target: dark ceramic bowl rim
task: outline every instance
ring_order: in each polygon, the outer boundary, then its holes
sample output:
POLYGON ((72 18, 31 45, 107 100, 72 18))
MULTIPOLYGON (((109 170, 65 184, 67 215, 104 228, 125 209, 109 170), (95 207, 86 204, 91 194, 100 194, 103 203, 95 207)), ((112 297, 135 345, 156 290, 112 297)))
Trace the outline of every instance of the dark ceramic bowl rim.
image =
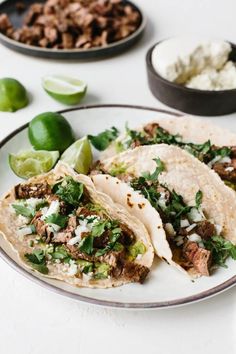
MULTIPOLYGON (((47 48, 43 48, 38 46, 30 45, 14 40, 8 37, 2 33, 0 33, 0 38, 4 41, 10 43, 12 46, 19 47, 29 50, 42 52, 45 53, 52 53, 59 54, 63 53, 67 54, 76 53, 90 53, 97 52, 99 53, 105 51, 106 49, 108 50, 123 44, 130 40, 137 37, 142 33, 145 28, 147 24, 147 18, 143 11, 137 5, 132 2, 128 0, 126 2, 136 9, 139 13, 141 17, 141 21, 139 27, 131 34, 123 39, 117 41, 109 44, 105 46, 98 47, 94 47, 87 49, 61 49, 47 48)), ((3 3, 9 0, 5 0, 1 3, 3 3)))
MULTIPOLYGON (((162 40, 151 46, 148 50, 146 56, 146 63, 148 68, 157 79, 170 86, 178 89, 183 91, 184 92, 199 93, 207 95, 220 95, 228 93, 235 93, 236 95, 236 87, 235 89, 223 90, 203 90, 192 88, 185 87, 184 85, 178 84, 170 81, 166 79, 156 72, 156 71, 153 66, 152 61, 152 53, 156 46, 165 41, 169 39, 168 38, 163 40, 162 40)), ((236 45, 228 41, 225 42, 228 42, 236 51, 236 45)))
MULTIPOLYGON (((64 289, 59 288, 53 285, 48 283, 41 279, 34 276, 34 274, 30 273, 16 262, 0 247, 0 257, 10 266, 20 274, 31 281, 42 286, 46 289, 69 298, 86 303, 107 307, 126 309, 157 309, 170 308, 193 303, 209 298, 226 290, 232 287, 236 284, 236 275, 232 277, 220 284, 202 292, 175 300, 145 303, 131 303, 133 302, 126 303, 104 300, 95 299, 87 296, 76 294, 64 289)), ((179 113, 162 109, 155 108, 144 106, 121 104, 102 104, 98 105, 87 105, 61 110, 57 112, 62 114, 73 111, 78 111, 90 109, 109 108, 127 108, 139 110, 150 111, 172 115, 177 118, 183 115, 179 113)), ((26 123, 12 132, 0 142, 0 149, 15 136, 22 131, 27 128, 29 123, 26 123)))

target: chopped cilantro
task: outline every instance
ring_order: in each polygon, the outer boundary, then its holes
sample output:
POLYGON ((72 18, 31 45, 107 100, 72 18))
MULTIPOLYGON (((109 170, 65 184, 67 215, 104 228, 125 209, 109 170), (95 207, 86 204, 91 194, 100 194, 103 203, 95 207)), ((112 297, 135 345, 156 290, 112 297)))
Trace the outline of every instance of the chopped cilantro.
POLYGON ((200 206, 202 202, 203 193, 199 190, 196 194, 195 199, 195 204, 197 209, 199 209, 200 206))
POLYGON ((104 263, 95 263, 95 270, 94 279, 106 279, 108 278, 111 267, 108 264, 104 263))
POLYGON ((77 260, 76 261, 76 262, 81 269, 82 267, 82 272, 86 274, 93 272, 94 264, 91 262, 85 260, 79 259, 77 260))
POLYGON ((157 158, 152 160, 155 161, 157 166, 155 170, 151 175, 150 172, 145 172, 141 175, 148 181, 155 181, 157 180, 160 173, 164 171, 165 167, 164 168, 164 163, 159 159, 161 158, 157 158))
POLYGON ((32 218, 34 217, 35 213, 35 212, 34 208, 30 207, 27 207, 22 204, 18 203, 20 204, 12 204, 13 209, 14 208, 17 215, 21 215, 25 217, 32 218))
POLYGON ((54 251, 51 254, 52 258, 54 259, 58 259, 62 260, 71 259, 71 258, 64 245, 59 245, 61 246, 56 246, 54 251))
POLYGON ((62 228, 64 228, 66 226, 68 219, 68 217, 63 215, 57 214, 53 214, 49 215, 49 216, 45 218, 45 222, 49 224, 55 224, 61 227, 62 228))
POLYGON ((54 184, 53 191, 54 193, 59 196, 61 200, 76 208, 77 207, 79 206, 81 198, 82 198, 84 190, 84 185, 81 183, 75 181, 72 177, 68 176, 63 179, 63 181, 55 185, 54 184))
POLYGON ((29 261, 34 269, 42 273, 43 274, 48 274, 48 269, 46 265, 46 259, 45 254, 43 250, 37 249, 38 250, 34 250, 31 254, 27 253, 25 254, 25 258, 29 261))
POLYGON ((113 141, 118 137, 119 133, 118 129, 114 127, 112 127, 112 128, 103 132, 102 132, 96 136, 90 135, 88 135, 88 138, 92 144, 97 150, 102 151, 106 149, 110 144, 113 141))
POLYGON ((91 255, 93 252, 93 243, 94 237, 90 235, 85 237, 80 241, 79 246, 80 251, 89 255, 91 255))
POLYGON ((206 249, 210 250, 212 254, 213 264, 215 264, 223 267, 227 267, 225 263, 226 259, 230 257, 235 260, 236 260, 236 246, 234 245, 229 241, 220 236, 214 236, 204 241, 203 241, 206 248, 206 249))

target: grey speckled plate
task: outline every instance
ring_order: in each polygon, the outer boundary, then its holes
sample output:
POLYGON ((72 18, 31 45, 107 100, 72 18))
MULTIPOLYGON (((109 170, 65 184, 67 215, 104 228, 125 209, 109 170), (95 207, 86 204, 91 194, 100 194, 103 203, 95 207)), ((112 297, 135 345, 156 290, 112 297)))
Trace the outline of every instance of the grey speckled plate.
MULTIPOLYGON (((44 58, 59 59, 76 59, 81 60, 102 58, 116 55, 126 50, 136 43, 141 37, 144 31, 146 24, 146 19, 144 15, 140 9, 130 1, 126 1, 138 10, 141 16, 141 23, 137 30, 131 35, 124 39, 110 44, 105 47, 100 47, 83 50, 84 49, 76 49, 68 50, 62 49, 60 50, 56 49, 42 48, 34 46, 24 44, 11 39, 4 35, 0 33, 0 42, 5 46, 15 51, 19 52, 23 54, 44 58)), ((0 14, 5 13, 9 16, 14 27, 20 27, 22 24, 23 18, 27 9, 32 3, 39 2, 45 2, 42 0, 22 0, 20 1, 26 4, 26 10, 22 13, 17 12, 15 5, 20 0, 4 0, 0 5, 0 14)))
MULTIPOLYGON (((129 284, 121 287, 110 289, 96 289, 76 288, 62 282, 45 278, 24 268, 7 242, 0 237, 0 256, 11 266, 23 275, 36 283, 41 285, 60 294, 82 301, 98 305, 122 308, 139 308, 143 309, 154 308, 162 308, 178 306, 201 300, 217 294, 227 289, 236 283, 236 269, 234 261, 229 261, 227 269, 222 268, 217 270, 211 277, 204 277, 192 282, 177 270, 158 260, 155 261, 147 281, 143 285, 137 284, 129 284)), ((159 115, 164 115, 173 114, 178 120, 178 115, 173 113, 162 111, 157 109, 137 106, 115 105, 102 105, 98 106, 88 106, 77 108, 69 109, 62 112, 73 128, 77 136, 81 137, 88 134, 95 134, 114 125, 122 130, 127 120, 130 127, 135 127, 152 120, 159 115)), ((1 142, 0 149, 0 193, 2 195, 14 185, 20 181, 12 172, 8 165, 8 154, 30 147, 27 137, 27 124, 10 135, 1 142)), ((236 123, 232 130, 236 130, 236 123)))

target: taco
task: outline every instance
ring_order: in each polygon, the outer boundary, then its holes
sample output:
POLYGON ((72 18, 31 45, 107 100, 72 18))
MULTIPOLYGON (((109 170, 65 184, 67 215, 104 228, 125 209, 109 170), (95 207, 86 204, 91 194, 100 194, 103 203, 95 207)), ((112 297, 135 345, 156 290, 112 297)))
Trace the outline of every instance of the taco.
POLYGON ((105 288, 120 285, 131 282, 143 282, 148 274, 153 261, 153 249, 147 231, 141 222, 134 217, 128 214, 124 207, 114 204, 110 197, 97 191, 89 176, 77 174, 64 163, 58 163, 54 170, 46 174, 38 176, 18 185, 7 194, 0 202, 0 232, 11 245, 18 254, 25 266, 40 273, 45 276, 64 281, 76 286, 105 288))
POLYGON ((175 265, 192 276, 205 275, 211 274, 212 270, 218 266, 225 266, 225 261, 229 256, 236 259, 236 208, 235 192, 226 186, 215 172, 183 150, 177 147, 163 144, 148 146, 143 146, 117 155, 100 163, 100 170, 93 171, 92 179, 97 189, 111 196, 114 201, 126 207, 128 211, 144 223, 151 237, 156 253, 170 264, 175 265), (131 196, 133 189, 137 191, 146 199, 139 205, 131 196), (167 238, 160 237, 160 230, 159 216, 161 217, 167 238), (126 187, 119 185, 119 180, 126 182, 126 187), (104 175, 101 173, 109 173, 113 176, 104 175))
POLYGON ((111 157, 120 152, 140 146, 158 144, 162 143, 177 146, 185 150, 194 156, 214 170, 229 187, 236 190, 236 134, 205 121, 187 116, 177 117, 165 116, 161 116, 153 122, 146 124, 139 128, 135 129, 126 128, 126 132, 119 137, 102 153, 101 160, 111 157))

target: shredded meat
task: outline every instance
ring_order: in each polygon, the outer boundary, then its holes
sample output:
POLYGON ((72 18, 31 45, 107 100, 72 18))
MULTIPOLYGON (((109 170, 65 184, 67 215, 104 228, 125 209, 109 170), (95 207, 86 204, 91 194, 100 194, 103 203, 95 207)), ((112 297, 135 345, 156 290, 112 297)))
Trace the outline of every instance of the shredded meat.
POLYGON ((195 232, 199 235, 204 239, 208 239, 212 237, 216 232, 214 224, 206 220, 203 221, 198 223, 195 229, 195 232))
POLYGON ((218 175, 224 180, 231 181, 229 182, 236 183, 236 165, 235 160, 231 160, 234 162, 232 163, 215 163, 213 166, 213 168, 218 175), (231 171, 227 170, 228 167, 233 167, 233 170, 231 171))
POLYGON ((193 242, 188 242, 184 245, 183 249, 183 253, 186 259, 189 261, 193 264, 194 269, 202 275, 209 276, 209 271, 211 264, 212 259, 210 251, 203 248, 199 247, 197 243, 193 242))
MULTIPOLYGON (((48 0, 43 3, 33 3, 29 8, 25 16, 23 26, 17 29, 13 27, 7 15, 3 13, 0 17, 0 31, 10 37, 18 41, 28 44, 43 47, 61 49, 70 49, 77 48, 86 49, 94 47, 106 46, 108 44, 122 39, 133 33, 139 26, 141 21, 141 17, 138 11, 132 6, 121 0, 48 0), (36 38, 35 33, 35 29, 40 27, 40 36, 36 38)), ((24 3, 17 3, 16 7, 18 11, 24 10, 24 3)))
POLYGON ((122 276, 127 279, 136 282, 143 283, 149 272, 149 268, 146 267, 132 262, 128 262, 126 263, 125 264, 122 272, 122 276))
POLYGON ((132 230, 131 230, 124 224, 120 224, 119 227, 121 228, 122 232, 121 237, 120 235, 119 241, 121 244, 126 246, 131 245, 135 238, 135 237, 132 230))
POLYGON ((156 133, 156 131, 159 126, 159 124, 155 123, 150 123, 148 124, 143 128, 146 133, 151 137, 154 137, 156 133))
POLYGON ((15 193, 16 199, 20 199, 37 198, 41 198, 51 194, 51 187, 46 183, 39 183, 31 184, 33 183, 30 183, 26 184, 18 184, 15 188, 15 193))

